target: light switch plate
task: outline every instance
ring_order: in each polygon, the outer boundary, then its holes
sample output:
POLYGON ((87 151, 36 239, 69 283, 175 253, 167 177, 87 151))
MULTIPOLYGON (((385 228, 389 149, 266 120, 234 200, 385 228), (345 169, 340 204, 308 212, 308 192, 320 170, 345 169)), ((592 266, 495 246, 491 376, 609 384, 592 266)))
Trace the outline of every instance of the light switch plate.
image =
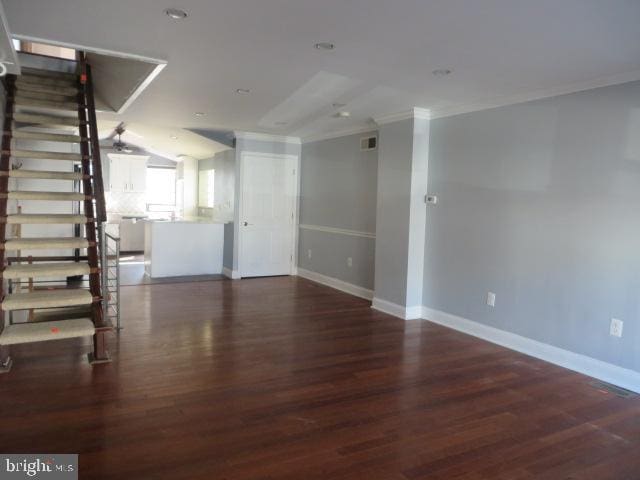
POLYGON ((495 308, 496 294, 492 292, 488 292, 487 295, 487 305, 495 308))
POLYGON ((622 337, 623 331, 623 321, 619 319, 613 318, 611 319, 610 328, 610 335, 613 336, 618 337, 622 337))

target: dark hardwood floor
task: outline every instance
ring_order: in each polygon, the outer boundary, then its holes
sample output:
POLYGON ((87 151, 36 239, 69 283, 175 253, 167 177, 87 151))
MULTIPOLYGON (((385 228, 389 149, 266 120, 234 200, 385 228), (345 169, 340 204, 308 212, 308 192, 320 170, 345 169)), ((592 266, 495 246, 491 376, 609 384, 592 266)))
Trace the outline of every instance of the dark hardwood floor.
POLYGON ((262 279, 128 287, 122 289, 125 330, 110 342, 114 363, 93 368, 87 364, 88 341, 72 340, 14 347, 14 370, 0 377, 0 453, 80 453, 80 479, 291 479, 381 479, 385 480, 446 479, 613 479, 640 479, 640 398, 623 398, 593 387, 589 378, 424 321, 405 322, 372 310, 367 302, 302 279, 285 277, 262 279))

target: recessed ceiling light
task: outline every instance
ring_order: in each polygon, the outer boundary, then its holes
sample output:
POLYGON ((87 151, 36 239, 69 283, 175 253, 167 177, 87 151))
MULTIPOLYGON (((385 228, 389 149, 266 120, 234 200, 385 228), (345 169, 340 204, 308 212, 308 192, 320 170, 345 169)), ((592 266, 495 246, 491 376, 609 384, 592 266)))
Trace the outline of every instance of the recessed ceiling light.
POLYGON ((173 140, 177 140, 178 138, 179 137, 175 135, 172 135, 169 137, 173 140))
POLYGON ((245 95, 251 93, 251 90, 249 89, 238 88, 236 91, 237 94, 240 94, 245 95))
POLYGON ((453 72, 449 69, 436 69, 432 71, 432 73, 433 75, 439 77, 446 76, 452 73, 453 72))
POLYGON ((315 43, 314 47, 319 50, 333 50, 335 49, 335 45, 333 43, 325 42, 315 43))
POLYGON ((332 107, 336 108, 340 108, 346 106, 346 104, 345 103, 341 103, 335 102, 336 103, 332 103, 332 107))
POLYGON ((350 112, 346 111, 338 111, 334 116, 334 117, 339 118, 349 118, 350 116, 350 112))
POLYGON ((195 116, 202 117, 206 115, 206 113, 202 112, 195 112, 195 114, 194 112, 195 116))
POLYGON ((175 20, 180 20, 185 18, 189 15, 186 12, 180 9, 173 8, 169 8, 165 10, 164 9, 164 13, 172 19, 175 20))

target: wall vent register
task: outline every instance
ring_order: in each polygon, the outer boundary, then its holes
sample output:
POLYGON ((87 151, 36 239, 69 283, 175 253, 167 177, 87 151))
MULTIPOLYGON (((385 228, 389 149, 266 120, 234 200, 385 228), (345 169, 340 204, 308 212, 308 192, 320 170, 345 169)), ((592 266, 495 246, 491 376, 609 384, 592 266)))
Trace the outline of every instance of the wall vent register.
POLYGON ((361 151, 368 151, 375 150, 377 147, 377 138, 376 136, 373 136, 369 137, 364 137, 360 139, 360 145, 361 151))

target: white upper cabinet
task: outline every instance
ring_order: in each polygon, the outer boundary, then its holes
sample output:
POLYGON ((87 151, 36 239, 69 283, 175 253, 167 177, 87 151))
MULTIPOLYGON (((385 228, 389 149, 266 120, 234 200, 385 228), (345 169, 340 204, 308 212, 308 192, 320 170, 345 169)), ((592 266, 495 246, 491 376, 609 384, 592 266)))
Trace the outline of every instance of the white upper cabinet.
POLYGON ((146 193, 146 171, 148 156, 134 155, 109 154, 110 165, 109 172, 109 188, 111 192, 142 193, 146 193))

